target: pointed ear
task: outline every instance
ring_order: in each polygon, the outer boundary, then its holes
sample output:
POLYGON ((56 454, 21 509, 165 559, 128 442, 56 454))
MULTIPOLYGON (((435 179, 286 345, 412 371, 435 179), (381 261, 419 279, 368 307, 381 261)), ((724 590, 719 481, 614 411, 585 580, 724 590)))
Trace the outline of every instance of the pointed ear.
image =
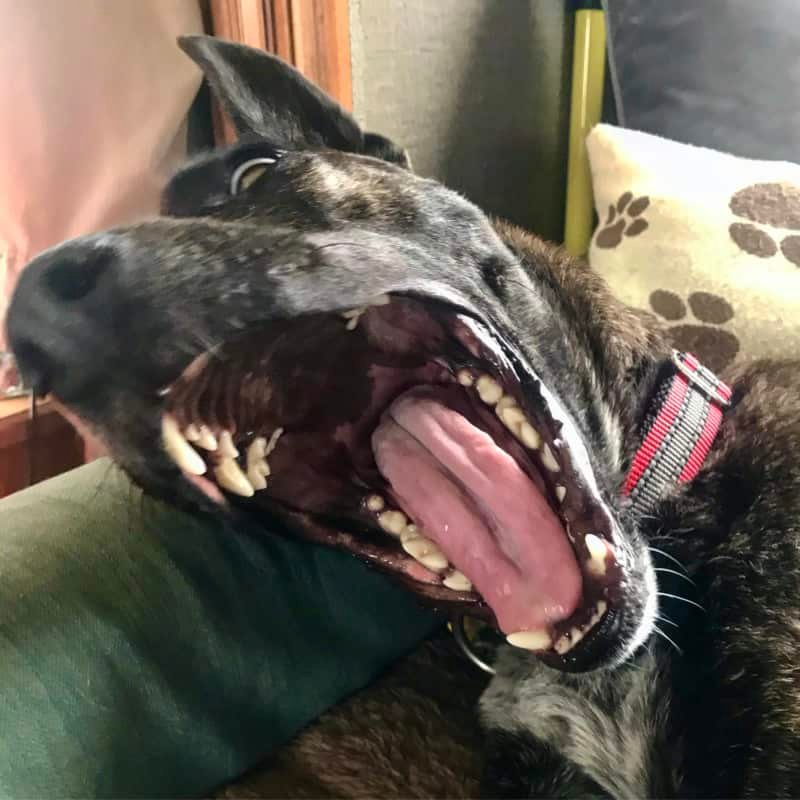
POLYGON ((179 45, 202 69, 214 93, 232 120, 239 135, 254 135, 268 139, 277 146, 289 149, 324 147, 369 155, 407 167, 409 163, 406 153, 383 136, 363 132, 352 116, 293 67, 278 58, 263 51, 212 37, 199 35, 178 38, 179 45))

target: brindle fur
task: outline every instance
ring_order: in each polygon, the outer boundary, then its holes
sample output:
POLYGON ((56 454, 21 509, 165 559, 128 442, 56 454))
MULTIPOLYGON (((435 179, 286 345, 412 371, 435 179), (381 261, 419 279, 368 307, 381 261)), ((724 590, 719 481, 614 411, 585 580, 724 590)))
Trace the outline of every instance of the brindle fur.
MULTIPOLYGON (((243 48, 199 38, 182 45, 203 67, 244 137, 264 137, 287 152, 264 190, 228 197, 228 154, 205 156, 176 177, 165 195, 167 218, 70 243, 44 256, 24 274, 9 314, 9 335, 29 379, 43 383, 105 436, 122 465, 149 490, 196 509, 210 510, 182 480, 158 446, 159 405, 154 391, 207 346, 267 317, 360 304, 387 288, 413 289, 461 303, 512 336, 552 390, 566 402, 591 448, 596 472, 623 525, 632 556, 647 563, 647 544, 681 561, 695 585, 683 582, 679 591, 705 607, 703 614, 678 600, 661 604, 662 621, 683 654, 655 635, 624 665, 578 676, 555 672, 524 652, 503 648, 497 658, 498 673, 479 704, 487 738, 484 793, 496 796, 685 796, 800 796, 800 592, 800 362, 758 363, 726 376, 734 388, 734 401, 714 450, 696 481, 669 494, 649 516, 635 520, 615 497, 639 440, 639 428, 668 346, 654 321, 621 305, 586 265, 509 225, 490 222, 470 204, 435 183, 411 176, 403 152, 386 139, 362 132, 351 118, 279 62, 243 48), (130 341, 148 342, 141 352, 130 352, 130 341)), ((402 796, 435 791, 430 783, 401 785, 400 773, 391 770, 386 784, 364 779, 368 794, 402 796)), ((378 725, 351 713, 352 733, 368 753, 378 725)), ((628 601, 643 603, 643 569, 633 565, 628 601)), ((324 755, 308 757, 319 773, 309 794, 322 789, 330 765, 324 755)), ((333 791, 358 797, 354 782, 371 767, 366 763, 333 791)), ((379 741, 402 757, 402 733, 379 741)))

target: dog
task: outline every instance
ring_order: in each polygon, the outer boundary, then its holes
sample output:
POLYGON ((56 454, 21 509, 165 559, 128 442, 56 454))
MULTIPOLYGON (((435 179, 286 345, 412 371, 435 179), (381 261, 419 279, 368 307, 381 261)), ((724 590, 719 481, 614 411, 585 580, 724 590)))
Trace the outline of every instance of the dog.
POLYGON ((470 202, 440 184, 414 175, 405 151, 383 136, 363 131, 351 116, 292 68, 265 53, 207 37, 188 37, 179 45, 199 65, 241 136, 237 144, 193 159, 164 191, 162 217, 68 242, 38 257, 22 274, 7 317, 8 336, 26 382, 40 394, 51 394, 104 440, 116 461, 148 492, 176 505, 225 518, 244 513, 318 542, 342 548, 386 571, 439 608, 482 618, 506 639, 494 659, 495 675, 479 703, 487 743, 483 793, 491 797, 800 796, 800 362, 760 362, 726 376, 732 391, 673 354, 654 320, 621 304, 584 263, 514 227, 488 218, 470 202), (662 389, 682 376, 709 416, 722 421, 692 480, 661 481, 647 496, 623 489, 652 428, 662 389))

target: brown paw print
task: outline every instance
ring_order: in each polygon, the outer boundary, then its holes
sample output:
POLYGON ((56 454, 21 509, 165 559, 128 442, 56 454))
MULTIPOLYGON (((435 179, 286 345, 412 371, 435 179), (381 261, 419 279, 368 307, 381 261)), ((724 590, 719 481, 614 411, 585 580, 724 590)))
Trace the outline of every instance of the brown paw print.
MULTIPOLYGON (((735 193, 731 198, 729 207, 735 215, 762 225, 800 231, 800 189, 794 185, 779 183, 762 183, 749 186, 735 193)), ((771 235, 754 224, 737 222, 729 225, 729 234, 738 247, 748 254, 762 258, 774 257, 779 249, 785 258, 794 265, 800 267, 800 235, 787 235, 777 244, 771 235)))
MULTIPOLYGON (((680 350, 691 352, 706 366, 717 373, 733 362, 740 349, 740 342, 733 333, 720 327, 734 318, 734 310, 728 301, 721 297, 707 292, 698 291, 690 294, 686 300, 693 316, 700 324, 687 323, 670 325, 668 331, 674 347, 680 350)), ((687 305, 679 295, 666 290, 658 289, 650 294, 649 303, 653 311, 665 320, 676 323, 686 319, 688 315, 687 305)))
POLYGON ((648 228, 648 222, 640 215, 646 210, 650 203, 649 197, 643 196, 634 199, 633 193, 629 191, 622 194, 615 204, 610 205, 608 215, 603 227, 599 230, 594 243, 599 247, 608 249, 617 247, 622 241, 624 236, 637 236, 648 228))

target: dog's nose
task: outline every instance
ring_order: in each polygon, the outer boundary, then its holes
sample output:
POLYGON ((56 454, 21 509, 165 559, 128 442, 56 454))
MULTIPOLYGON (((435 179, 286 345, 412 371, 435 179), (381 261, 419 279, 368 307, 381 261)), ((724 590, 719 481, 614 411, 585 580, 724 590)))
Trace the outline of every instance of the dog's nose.
POLYGON ((23 270, 9 308, 6 323, 9 342, 25 384, 43 395, 52 389, 62 397, 79 392, 98 377, 98 370, 102 370, 102 353, 104 346, 100 326, 110 313, 115 267, 119 260, 117 250, 111 238, 88 237, 70 242, 50 250, 35 259, 23 270))

